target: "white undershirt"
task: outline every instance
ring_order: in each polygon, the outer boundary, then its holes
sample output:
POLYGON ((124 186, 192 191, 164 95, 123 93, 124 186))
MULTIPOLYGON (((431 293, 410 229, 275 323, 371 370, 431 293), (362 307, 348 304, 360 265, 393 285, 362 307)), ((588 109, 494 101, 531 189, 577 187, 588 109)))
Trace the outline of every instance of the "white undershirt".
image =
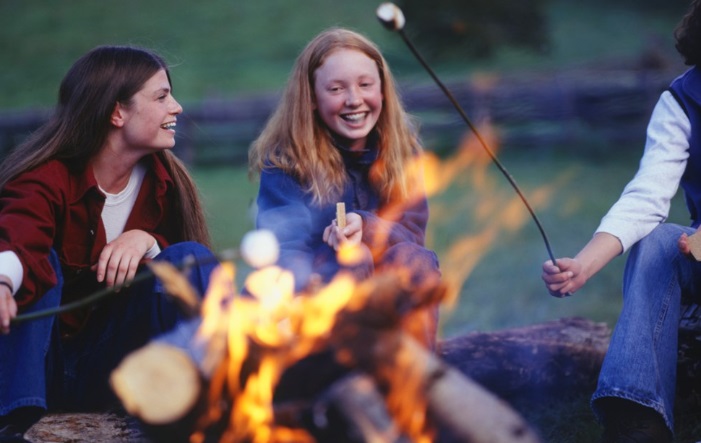
MULTIPOLYGON (((105 230, 107 243, 108 243, 119 237, 123 232, 128 218, 133 208, 139 193, 146 171, 146 167, 140 163, 133 168, 128 184, 123 190, 116 194, 109 193, 100 187, 100 190, 105 194, 106 198, 101 216, 105 230)), ((161 252, 160 248, 156 240, 146 253, 144 258, 153 258, 161 252)))
POLYGON ((104 193, 106 197, 101 216, 105 230, 107 243, 111 242, 124 232, 124 228, 128 218, 134 205, 145 174, 145 167, 138 163, 133 169, 129 180, 125 188, 118 193, 114 194, 108 192, 98 185, 99 189, 104 193))
MULTIPOLYGON (((110 194, 100 187, 106 198, 101 215, 108 243, 119 237, 124 232, 124 228, 135 203, 146 172, 146 167, 139 163, 133 169, 127 186, 117 194, 110 194)), ((0 255, 0 267, 12 282, 14 295, 22 284, 23 276, 23 265, 14 251, 2 251, 0 255)), ((162 252, 156 240, 144 257, 153 258, 162 252)))

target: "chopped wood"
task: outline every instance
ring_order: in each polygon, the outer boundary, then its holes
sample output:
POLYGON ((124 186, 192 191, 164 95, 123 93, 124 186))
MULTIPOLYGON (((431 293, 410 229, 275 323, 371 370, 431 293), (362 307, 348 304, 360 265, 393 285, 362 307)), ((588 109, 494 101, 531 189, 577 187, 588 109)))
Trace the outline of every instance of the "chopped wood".
POLYGON ((608 347, 611 331, 608 325, 581 318, 565 318, 539 324, 488 332, 476 332, 441 341, 438 352, 443 360, 504 399, 522 398, 532 395, 541 397, 551 395, 563 395, 569 392, 593 392, 604 356, 608 347))
POLYGON ((61 412, 54 412, 44 417, 25 434, 25 439, 33 443, 55 443, 59 442, 82 443, 149 443, 150 441, 141 431, 137 422, 124 414, 110 411, 110 412, 75 413, 61 412))
MULTIPOLYGON (((474 380, 491 392, 495 390, 509 400, 519 400, 519 396, 557 385, 553 380, 568 381, 567 386, 580 394, 592 392, 592 385, 587 383, 578 386, 574 381, 582 378, 577 371, 585 371, 584 379, 590 380, 595 363, 587 363, 587 357, 578 357, 576 352, 582 352, 584 356, 600 355, 605 344, 604 338, 611 332, 604 325, 585 319, 566 319, 559 320, 517 328, 488 332, 466 334, 438 342, 438 354, 467 381, 474 380), (566 362, 566 354, 580 363, 569 363, 564 366, 551 366, 552 379, 544 376, 529 378, 529 366, 533 364, 533 357, 542 357, 546 360, 543 343, 559 343, 560 349, 567 349, 569 353, 558 356, 560 363, 566 362), (504 389, 499 387, 509 383, 511 377, 516 377, 518 389, 504 389), (491 343, 492 352, 479 353, 480 343, 491 343), (501 352, 496 352, 500 342, 504 347, 501 352), (516 370, 519 366, 526 372, 519 374, 516 370)), ((56 412, 45 417, 27 433, 27 438, 34 443, 52 443, 60 441, 69 441, 77 443, 110 442, 146 443, 151 441, 139 427, 144 425, 132 417, 117 413, 98 412, 87 414, 56 412)), ((311 401, 288 409, 285 420, 281 411, 290 404, 276 405, 276 420, 280 416, 282 424, 298 424, 300 420, 297 416, 309 408, 311 401)), ((560 398, 560 393, 550 388, 543 390, 539 400, 546 402, 553 398, 560 398)), ((453 375, 442 376, 444 380, 440 388, 452 391, 452 385, 448 382, 453 375)), ((441 433, 436 442, 451 442, 462 440, 446 438, 441 433)), ((437 403, 436 408, 447 407, 437 403)), ((458 414, 463 418, 469 414, 458 414)), ((477 405, 477 413, 482 406, 477 405)))
POLYGON ((417 342, 421 335, 413 337, 394 325, 411 319, 413 315, 429 308, 444 296, 446 288, 440 280, 426 282, 420 287, 405 284, 400 277, 387 273, 362 283, 356 292, 355 304, 339 314, 331 334, 339 359, 346 365, 358 368, 370 374, 386 396, 385 400, 389 411, 403 433, 411 437, 427 435, 434 426, 431 419, 435 420, 440 428, 445 428, 460 441, 475 443, 535 443, 541 441, 527 422, 506 403, 444 362, 434 353, 417 342), (427 413, 422 419, 420 413, 423 404, 427 413))
POLYGON ((330 387, 314 404, 314 418, 317 429, 317 438, 321 441, 358 441, 378 443, 408 443, 412 442, 407 437, 401 434, 394 421, 388 412, 381 395, 374 380, 368 375, 358 372, 354 372, 334 383, 330 387), (342 416, 343 423, 339 423, 339 419, 333 420, 338 416, 342 416))
POLYGON ((166 344, 154 342, 128 355, 112 373, 110 380, 112 387, 128 413, 148 424, 161 425, 176 422, 190 413, 197 403, 202 393, 202 385, 198 368, 183 350, 166 344))

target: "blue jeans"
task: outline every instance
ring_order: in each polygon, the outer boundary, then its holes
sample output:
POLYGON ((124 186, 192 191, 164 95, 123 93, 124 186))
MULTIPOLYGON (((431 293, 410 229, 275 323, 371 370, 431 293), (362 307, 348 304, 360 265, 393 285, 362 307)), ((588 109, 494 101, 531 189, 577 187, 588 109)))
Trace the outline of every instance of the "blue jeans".
MULTIPOLYGON (((83 330, 75 336, 61 339, 57 320, 52 316, 13 325, 9 335, 0 336, 0 416, 20 407, 33 406, 48 409, 89 410, 112 405, 117 401, 107 383, 110 373, 126 355, 183 321, 184 316, 177 304, 164 294, 161 282, 152 277, 129 287, 97 304, 83 330)), ((164 249, 155 260, 163 260, 178 265, 187 257, 194 256, 196 264, 190 269, 188 276, 192 286, 204 295, 208 285, 210 273, 218 263, 212 253, 202 245, 192 242, 182 242, 164 249)), ((55 307, 60 304, 63 280, 56 254, 52 251, 50 261, 58 277, 58 284, 24 312, 34 312, 55 307)))
POLYGON ((597 389, 592 397, 592 406, 599 418, 601 413, 596 401, 605 397, 617 397, 632 401, 653 409, 661 414, 670 430, 674 429, 673 412, 675 397, 678 344, 678 333, 682 299, 698 301, 701 284, 701 264, 680 254, 676 243, 682 233, 693 234, 693 228, 670 224, 662 224, 631 248, 624 273, 623 292, 623 307, 613 333, 609 347, 600 372, 597 389))

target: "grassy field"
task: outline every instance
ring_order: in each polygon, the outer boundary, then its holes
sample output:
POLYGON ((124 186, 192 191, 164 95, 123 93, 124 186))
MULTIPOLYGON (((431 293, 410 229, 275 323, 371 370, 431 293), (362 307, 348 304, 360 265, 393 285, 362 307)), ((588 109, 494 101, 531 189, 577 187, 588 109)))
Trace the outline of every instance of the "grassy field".
MULTIPOLYGON (((3 0, 0 4, 0 90, 0 109, 54 105, 58 83, 72 62, 89 49, 99 44, 135 44, 153 48, 164 55, 173 65, 173 75, 176 97, 185 104, 212 97, 221 98, 281 87, 297 54, 306 42, 322 29, 331 26, 347 26, 366 34, 380 45, 399 79, 406 81, 428 81, 426 76, 398 37, 382 28, 374 16, 378 0, 357 0, 351 3, 328 0, 306 0, 302 3, 283 0, 211 0, 204 2, 150 0, 95 1, 83 0, 57 3, 51 0, 3 0)), ((452 61, 434 66, 441 75, 459 77, 485 70, 509 71, 539 67, 553 67, 613 58, 633 59, 654 44, 671 53, 671 29, 683 12, 652 13, 617 7, 613 1, 605 12, 597 6, 570 0, 550 2, 549 11, 552 44, 549 51, 537 54, 523 51, 503 50, 492 60, 470 60, 457 53, 452 61)), ((411 33, 411 17, 407 17, 407 32, 411 33)), ((422 36, 413 35, 419 44, 422 36)))
MULTIPOLYGON (((478 330, 490 330, 531 324, 568 316, 583 316, 613 326, 621 306, 620 289, 625 257, 619 257, 592 279, 581 291, 566 300, 550 297, 540 278, 540 267, 547 255, 541 236, 508 184, 496 168, 484 161, 471 162, 475 166, 460 168, 449 173, 448 165, 458 163, 454 158, 444 159, 441 171, 459 177, 430 199, 431 218, 427 235, 428 245, 438 253, 446 278, 457 278, 461 283, 455 303, 444 306, 441 316, 441 335, 447 337, 478 330)), ((557 256, 572 256, 588 240, 600 219, 636 170, 639 151, 631 147, 606 156, 545 154, 534 152, 505 152, 499 157, 517 180, 536 211, 557 256)), ((245 233, 252 228, 251 201, 255 198, 256 184, 248 180, 245 169, 219 168, 194 170, 209 212, 209 218, 216 247, 222 249, 236 247, 245 233)), ((589 443, 597 440, 600 430, 588 405, 589 393, 576 397, 538 403, 513 405, 540 433, 545 443, 589 443)), ((700 432, 698 410, 680 409, 678 442, 688 442, 700 432)), ((670 220, 685 224, 687 217, 683 202, 678 196, 675 200, 670 220)))
MULTIPOLYGON (((459 296, 452 305, 446 305, 442 317, 442 330, 444 337, 470 331, 519 326, 566 316, 582 316, 613 325, 620 308, 620 287, 624 257, 617 258, 570 299, 557 299, 549 296, 540 278, 540 266, 549 258, 540 233, 509 185, 493 164, 472 161, 472 166, 461 168, 456 174, 459 178, 430 199, 431 215, 427 237, 428 246, 438 252, 446 278, 460 282, 459 296)), ((547 234, 554 253, 557 257, 574 255, 589 239, 604 213, 615 200, 636 169, 639 152, 631 148, 604 158, 566 155, 508 152, 502 155, 502 161, 516 179, 534 208, 547 234)), ((244 168, 195 169, 195 175, 207 205, 214 242, 219 249, 236 247, 245 233, 252 228, 251 207, 258 185, 248 179, 244 168)), ((676 199, 670 219, 685 224, 687 218, 683 201, 676 199)), ((456 161, 448 158, 443 166, 456 161)))
MULTIPOLYGON (((74 59, 97 44, 137 44, 155 48, 171 61, 176 95, 185 104, 212 97, 221 98, 281 87, 297 54, 306 41, 323 28, 334 25, 348 26, 367 34, 382 47, 401 83, 430 81, 397 36, 384 30, 373 15, 378 1, 337 2, 326 0, 306 0, 303 7, 285 0, 251 1, 210 0, 204 4, 179 0, 142 2, 134 0, 95 2, 79 0, 58 4, 49 0, 5 0, 0 5, 0 61, 0 109, 53 105, 59 79, 74 59)), ((514 198, 513 192, 492 167, 482 171, 469 171, 442 193, 433 197, 429 242, 440 253, 444 268, 457 262, 466 264, 460 269, 446 269, 460 284, 460 297, 444 315, 444 334, 449 335, 471 330, 523 324, 564 315, 583 315, 611 323, 620 304, 617 296, 623 259, 619 259, 578 295, 568 300, 549 299, 540 282, 540 265, 547 256, 538 232, 523 213, 506 214, 517 222, 500 221, 496 230, 493 221, 501 216, 496 212, 514 198), (456 257, 455 244, 474 244, 465 257, 456 257)), ((493 59, 477 61, 456 57, 453 62, 434 66, 444 78, 475 75, 489 71, 514 73, 520 70, 554 69, 580 64, 635 62, 644 52, 654 49, 673 53, 671 30, 683 12, 651 13, 610 4, 605 13, 593 4, 572 1, 550 2, 549 13, 552 42, 550 50, 540 54, 504 49, 493 59)), ((634 171, 640 146, 623 149, 616 146, 565 146, 544 151, 512 152, 505 146, 506 164, 529 194, 549 194, 547 201, 539 202, 537 209, 557 255, 573 255, 589 236, 605 211, 634 171)), ((245 210, 254 197, 256 185, 247 181, 244 170, 195 171, 208 204, 214 237, 219 247, 233 247, 252 224, 245 210)), ((411 16, 406 29, 411 32, 411 16)))
MULTIPOLYGON (((0 110, 53 106, 59 81, 75 58, 98 44, 134 44, 150 47, 163 54, 172 65, 175 96, 187 107, 208 98, 226 98, 281 88, 298 52, 311 37, 330 25, 346 26, 363 32, 379 44, 401 83, 430 81, 396 35, 386 32, 373 16, 379 1, 285 0, 210 0, 206 2, 121 0, 56 2, 51 0, 1 0, 0 11, 0 110)), ((570 299, 551 298, 540 280, 540 266, 548 257, 540 234, 504 178, 489 162, 479 161, 463 167, 456 157, 444 158, 441 171, 452 171, 454 179, 440 192, 430 197, 431 217, 427 238, 428 245, 438 253, 445 277, 456 282, 457 297, 441 311, 441 335, 448 337, 467 332, 525 325, 567 316, 582 316, 613 325, 620 308, 620 284, 625 257, 619 257, 570 299)), ((517 180, 542 222, 556 256, 573 256, 590 237, 600 219, 634 173, 642 146, 570 146, 518 152, 505 147, 499 157, 517 180)), ((453 61, 433 65, 443 79, 471 77, 488 72, 518 73, 583 65, 638 63, 644 53, 657 52, 676 60, 672 42, 672 29, 684 11, 650 12, 616 6, 617 1, 608 2, 606 11, 588 2, 565 0, 548 3, 552 41, 549 51, 538 54, 504 48, 491 60, 469 60, 457 54, 453 61)), ((197 168, 193 171, 204 198, 216 249, 237 247, 243 235, 252 228, 251 207, 258 185, 249 181, 244 168, 197 168)), ((595 442, 598 432, 584 397, 561 404, 524 406, 523 411, 540 428, 545 441, 557 443, 595 442)), ((670 220, 686 224, 684 204, 677 197, 670 220)), ((694 441, 687 432, 678 441, 694 441)), ((412 18, 407 16, 409 32, 412 18)))

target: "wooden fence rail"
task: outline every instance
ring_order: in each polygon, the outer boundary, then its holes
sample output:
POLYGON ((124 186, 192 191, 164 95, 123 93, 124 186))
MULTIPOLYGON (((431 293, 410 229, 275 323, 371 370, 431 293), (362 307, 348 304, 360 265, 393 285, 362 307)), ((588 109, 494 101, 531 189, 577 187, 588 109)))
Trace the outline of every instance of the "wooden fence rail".
MULTIPOLYGON (((475 124, 489 123, 496 128, 502 148, 553 147, 560 149, 588 144, 642 144, 648 119, 654 103, 676 73, 656 71, 610 71, 600 72, 568 72, 534 76, 506 77, 449 83, 448 87, 475 124)), ((207 100, 186 107, 186 112, 179 118, 176 153, 188 163, 197 166, 220 165, 243 165, 246 160, 248 146, 260 131, 278 100, 278 94, 268 93, 225 100, 207 100)), ((448 100, 433 83, 417 85, 401 84, 402 96, 408 110, 418 118, 422 138, 429 149, 444 151, 454 148, 468 129, 448 100)), ((47 119, 48 110, 9 111, 0 112, 0 156, 4 155, 47 119)))

